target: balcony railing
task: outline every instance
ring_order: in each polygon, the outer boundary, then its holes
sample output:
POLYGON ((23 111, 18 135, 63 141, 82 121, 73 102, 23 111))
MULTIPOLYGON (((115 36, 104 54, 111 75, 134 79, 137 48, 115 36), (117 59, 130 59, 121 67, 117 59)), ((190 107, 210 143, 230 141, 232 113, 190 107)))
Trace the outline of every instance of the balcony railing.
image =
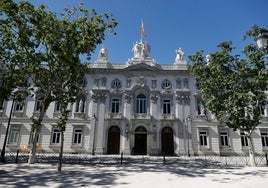
POLYGON ((150 120, 151 119, 151 115, 150 114, 142 113, 133 113, 132 116, 133 119, 143 119, 150 120))
POLYGON ((162 114, 162 119, 165 120, 175 120, 175 114, 162 114))
POLYGON ((122 114, 120 113, 109 113, 108 116, 108 118, 113 119, 122 119, 122 114))

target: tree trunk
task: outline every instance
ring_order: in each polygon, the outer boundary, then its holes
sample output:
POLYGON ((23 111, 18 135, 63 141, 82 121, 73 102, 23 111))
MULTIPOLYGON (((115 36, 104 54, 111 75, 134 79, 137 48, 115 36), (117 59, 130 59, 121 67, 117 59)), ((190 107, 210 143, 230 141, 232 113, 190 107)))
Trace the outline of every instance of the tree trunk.
POLYGON ((254 167, 256 167, 255 156, 254 146, 253 143, 252 139, 252 135, 250 132, 247 136, 249 143, 249 166, 254 167))
POLYGON ((39 135, 41 131, 42 123, 47 107, 41 107, 41 108, 38 120, 34 120, 33 123, 34 125, 31 126, 36 126, 36 128, 34 132, 34 137, 32 145, 32 149, 30 151, 28 162, 28 164, 34 164, 36 159, 36 150, 38 135, 39 135))
POLYGON ((61 171, 62 169, 62 161, 63 153, 64 139, 64 131, 61 131, 61 136, 60 149, 59 154, 58 167, 58 171, 61 171))
POLYGON ((28 164, 34 164, 36 159, 36 150, 38 135, 40 134, 41 126, 42 125, 38 125, 35 132, 34 133, 33 138, 32 149, 30 151, 29 155, 28 164))

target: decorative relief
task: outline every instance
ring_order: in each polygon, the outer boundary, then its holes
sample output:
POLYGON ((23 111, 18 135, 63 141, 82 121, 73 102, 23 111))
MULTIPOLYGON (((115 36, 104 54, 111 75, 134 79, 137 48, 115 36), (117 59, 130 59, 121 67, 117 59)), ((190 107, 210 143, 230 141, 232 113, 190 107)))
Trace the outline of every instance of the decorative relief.
POLYGON ((137 85, 141 86, 139 87, 143 87, 147 84, 147 80, 142 76, 139 76, 141 77, 137 80, 137 85))
POLYGON ((92 98, 94 102, 98 102, 98 100, 103 103, 104 103, 107 97, 107 96, 106 92, 100 92, 96 93, 93 93, 91 97, 92 98))
POLYGON ((152 101, 152 102, 156 103, 158 99, 159 96, 157 92, 152 92, 150 97, 152 101))
POLYGON ((129 93, 125 93, 125 95, 124 96, 127 103, 130 103, 133 96, 133 95, 129 93))
POLYGON ((176 99, 180 105, 181 103, 182 105, 182 101, 184 101, 184 104, 189 105, 190 103, 190 95, 184 94, 176 94, 176 99))

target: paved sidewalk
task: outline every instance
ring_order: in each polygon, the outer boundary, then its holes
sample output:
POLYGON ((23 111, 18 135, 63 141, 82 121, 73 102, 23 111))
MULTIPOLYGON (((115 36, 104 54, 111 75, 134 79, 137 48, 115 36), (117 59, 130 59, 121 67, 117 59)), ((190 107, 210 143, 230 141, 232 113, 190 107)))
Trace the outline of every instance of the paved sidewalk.
POLYGON ((268 188, 268 167, 254 167, 216 168, 203 168, 196 166, 182 166, 179 164, 134 164, 112 165, 69 165, 63 164, 63 168, 62 172, 57 172, 57 165, 45 164, 37 164, 29 165, 25 163, 20 164, 0 164, 0 187, 7 188, 18 188, 29 187, 36 188, 40 187, 55 188, 63 187, 67 188, 74 187, 119 188, 123 187, 132 188, 161 188, 165 187, 170 188, 197 188, 204 187, 208 188, 213 187, 219 188, 223 187, 228 188, 268 188))

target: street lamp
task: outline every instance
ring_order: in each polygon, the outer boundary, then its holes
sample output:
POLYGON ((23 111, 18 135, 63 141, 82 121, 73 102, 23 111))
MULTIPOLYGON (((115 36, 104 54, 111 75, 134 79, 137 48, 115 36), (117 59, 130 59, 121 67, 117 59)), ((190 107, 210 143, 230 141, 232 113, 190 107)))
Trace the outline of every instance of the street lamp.
POLYGON ((7 142, 8 135, 10 126, 11 119, 13 111, 15 101, 17 100, 17 96, 16 95, 21 92, 23 92, 26 90, 21 88, 17 88, 11 93, 12 101, 9 117, 7 126, 5 136, 3 145, 1 153, 1 162, 4 163, 6 162, 5 157, 5 150, 7 142))
POLYGON ((190 137, 190 134, 189 129, 190 125, 189 124, 191 123, 189 123, 191 120, 191 116, 187 116, 186 120, 187 134, 187 156, 190 157, 190 139, 189 141, 190 137))
POLYGON ((256 37, 256 41, 258 48, 263 49, 267 49, 268 43, 268 36, 267 31, 263 30, 264 31, 260 31, 262 32, 256 37))

